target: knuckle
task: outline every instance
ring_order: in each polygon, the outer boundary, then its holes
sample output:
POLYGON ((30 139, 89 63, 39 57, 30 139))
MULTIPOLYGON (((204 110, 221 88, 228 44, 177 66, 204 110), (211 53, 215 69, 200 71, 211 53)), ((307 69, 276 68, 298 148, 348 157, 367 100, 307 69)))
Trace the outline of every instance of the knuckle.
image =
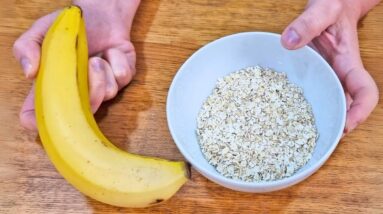
POLYGON ((136 54, 135 49, 133 45, 132 46, 131 44, 132 48, 128 53, 127 56, 128 54, 128 61, 130 70, 132 75, 135 75, 136 73, 136 67, 135 69, 136 61, 136 54))
POLYGON ((104 100, 109 100, 113 98, 117 95, 118 91, 118 88, 116 84, 114 84, 112 85, 107 87, 105 96, 104 100))
POLYGON ((136 69, 134 64, 129 66, 130 71, 132 78, 136 73, 136 69))
POLYGON ((134 45, 130 42, 126 44, 125 47, 122 48, 122 50, 125 54, 129 67, 128 69, 132 76, 135 75, 136 71, 135 67, 136 61, 136 53, 134 45))
POLYGON ((300 29, 301 27, 302 32, 306 32, 310 33, 315 31, 315 25, 316 21, 314 17, 311 16, 313 15, 306 15, 298 20, 298 24, 300 29))
POLYGON ((19 38, 14 42, 13 47, 13 54, 16 56, 19 51, 20 53, 20 51, 24 45, 22 44, 24 43, 22 39, 20 38, 19 38))
POLYGON ((19 115, 19 119, 21 126, 25 128, 25 129, 32 130, 37 130, 36 126, 32 120, 31 115, 34 115, 34 111, 30 110, 32 111, 20 111, 19 115))
POLYGON ((370 83, 368 85, 369 87, 367 88, 368 92, 368 99, 372 109, 375 108, 379 101, 380 94, 379 89, 376 83, 373 78, 369 75, 368 76, 370 80, 370 83))
POLYGON ((376 103, 375 105, 377 105, 378 101, 379 103, 380 93, 378 88, 375 84, 375 93, 373 93, 374 95, 374 99, 376 103))
POLYGON ((50 23, 47 21, 46 16, 44 16, 36 20, 32 23, 31 28, 39 28, 43 26, 44 27, 48 26, 50 23))
POLYGON ((20 111, 19 114, 19 118, 20 124, 24 127, 26 127, 27 126, 24 112, 22 111, 20 111))
POLYGON ((134 45, 130 42, 127 42, 119 48, 119 50, 129 55, 129 54, 134 53, 135 55, 135 49, 134 45))
POLYGON ((130 71, 126 69, 127 70, 121 70, 117 72, 116 72, 115 76, 116 74, 116 79, 119 84, 120 87, 123 87, 127 85, 130 81, 132 77, 131 73, 130 71))

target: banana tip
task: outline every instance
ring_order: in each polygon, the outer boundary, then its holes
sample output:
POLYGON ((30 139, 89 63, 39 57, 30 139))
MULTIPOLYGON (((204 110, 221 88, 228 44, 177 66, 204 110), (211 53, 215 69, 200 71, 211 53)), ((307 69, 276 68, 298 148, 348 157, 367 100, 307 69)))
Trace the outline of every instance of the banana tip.
POLYGON ((185 175, 187 179, 191 180, 191 164, 189 162, 185 162, 185 175))
POLYGON ((80 11, 81 18, 83 16, 83 12, 81 7, 78 5, 74 4, 69 6, 68 7, 68 8, 75 7, 79 9, 80 11))

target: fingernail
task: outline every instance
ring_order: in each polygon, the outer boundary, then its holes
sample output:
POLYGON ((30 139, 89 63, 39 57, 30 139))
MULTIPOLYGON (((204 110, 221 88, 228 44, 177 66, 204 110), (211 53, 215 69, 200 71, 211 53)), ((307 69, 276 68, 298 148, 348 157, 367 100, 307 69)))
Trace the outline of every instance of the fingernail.
POLYGON ((343 137, 344 135, 349 133, 349 129, 346 127, 345 126, 343 133, 343 137))
POLYGON ((299 44, 301 40, 301 39, 297 32, 293 29, 289 29, 286 34, 284 39, 286 43, 289 46, 287 47, 293 48, 299 44))
POLYGON ((32 66, 28 58, 23 57, 20 62, 21 62, 21 65, 23 70, 26 77, 27 77, 28 79, 31 74, 32 70, 32 66))
POLYGON ((353 123, 355 124, 352 124, 348 126, 345 127, 344 132, 346 134, 348 134, 355 129, 358 125, 358 123, 353 123))
POLYGON ((99 60, 95 59, 93 59, 91 63, 92 63, 92 67, 93 67, 95 71, 102 71, 102 66, 99 60))

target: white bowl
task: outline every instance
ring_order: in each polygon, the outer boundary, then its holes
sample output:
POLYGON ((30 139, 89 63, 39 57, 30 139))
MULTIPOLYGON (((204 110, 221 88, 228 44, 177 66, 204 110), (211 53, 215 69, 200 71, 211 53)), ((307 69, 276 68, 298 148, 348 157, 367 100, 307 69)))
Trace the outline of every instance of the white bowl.
POLYGON ((278 190, 295 184, 305 179, 321 167, 335 149, 342 135, 345 123, 346 113, 346 102, 342 87, 335 73, 323 58, 310 47, 306 47, 293 51, 287 50, 282 47, 280 41, 280 35, 271 33, 259 32, 248 32, 231 35, 221 38, 208 44, 197 51, 183 64, 174 78, 170 88, 167 100, 167 120, 173 138, 177 146, 186 159, 191 163, 193 167, 210 180, 230 189, 248 192, 266 192, 278 190), (269 67, 279 72, 285 72, 290 81, 303 88, 305 97, 312 106, 319 135, 313 155, 310 161, 296 173, 290 177, 275 181, 261 182, 245 182, 227 178, 221 175, 210 165, 201 152, 196 134, 197 116, 204 101, 211 93, 216 83, 217 79, 239 69, 257 65, 269 67))

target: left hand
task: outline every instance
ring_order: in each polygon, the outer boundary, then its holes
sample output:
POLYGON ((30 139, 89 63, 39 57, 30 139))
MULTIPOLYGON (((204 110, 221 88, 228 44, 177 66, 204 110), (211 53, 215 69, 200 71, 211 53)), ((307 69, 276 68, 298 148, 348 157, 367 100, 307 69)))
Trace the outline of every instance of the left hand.
MULTIPOLYGON (((132 22, 140 0, 73 0, 73 4, 80 6, 83 12, 87 28, 88 47, 90 56, 89 61, 89 81, 90 103, 93 112, 97 111, 103 101, 109 100, 115 97, 118 91, 129 83, 135 73, 135 67, 136 55, 134 47, 130 40, 130 34, 132 22)), ((40 61, 41 47, 46 33, 60 12, 57 11, 40 18, 24 33, 18 38, 14 44, 13 51, 16 58, 21 64, 26 77, 33 80, 37 75, 40 61)), ((37 130, 34 105, 34 88, 33 86, 24 102, 23 106, 20 113, 20 121, 22 126, 30 130, 37 130)))
POLYGON ((379 91, 373 79, 364 67, 360 56, 358 40, 357 27, 358 20, 365 13, 361 10, 367 5, 361 5, 372 0, 309 0, 308 4, 304 13, 295 20, 284 30, 281 41, 284 47, 288 49, 296 49, 309 44, 321 54, 329 63, 334 69, 343 85, 347 99, 347 117, 346 126, 344 132, 348 133, 355 128, 366 119, 376 106, 379 98, 379 91))

